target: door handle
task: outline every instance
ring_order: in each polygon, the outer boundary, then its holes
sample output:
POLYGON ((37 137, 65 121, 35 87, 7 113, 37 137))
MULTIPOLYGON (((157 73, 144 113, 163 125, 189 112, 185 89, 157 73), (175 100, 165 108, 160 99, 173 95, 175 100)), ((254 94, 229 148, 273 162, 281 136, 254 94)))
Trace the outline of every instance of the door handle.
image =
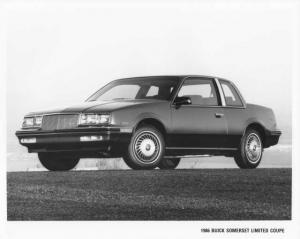
POLYGON ((215 113, 215 117, 217 118, 221 118, 225 115, 222 113, 215 113))

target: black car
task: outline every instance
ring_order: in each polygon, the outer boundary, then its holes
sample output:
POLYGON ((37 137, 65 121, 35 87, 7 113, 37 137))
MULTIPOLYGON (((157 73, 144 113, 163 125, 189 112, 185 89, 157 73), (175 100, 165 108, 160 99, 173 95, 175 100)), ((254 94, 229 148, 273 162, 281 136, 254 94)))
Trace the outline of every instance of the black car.
POLYGON ((30 113, 24 117, 22 130, 15 132, 21 144, 27 147, 29 152, 37 153, 41 163, 49 170, 69 170, 75 167, 81 158, 122 157, 128 166, 133 169, 175 169, 182 157, 200 155, 221 155, 233 158, 240 168, 256 168, 260 163, 264 148, 277 144, 281 133, 277 128, 274 114, 271 109, 261 106, 246 103, 238 90, 232 82, 217 77, 184 75, 186 76, 154 76, 129 78, 112 81, 88 98, 83 104, 55 110, 30 113))

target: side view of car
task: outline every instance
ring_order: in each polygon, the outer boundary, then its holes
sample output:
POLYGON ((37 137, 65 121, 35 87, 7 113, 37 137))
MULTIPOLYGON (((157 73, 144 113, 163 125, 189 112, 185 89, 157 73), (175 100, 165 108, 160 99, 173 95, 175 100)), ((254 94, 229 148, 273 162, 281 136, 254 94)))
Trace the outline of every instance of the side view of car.
POLYGON ((30 153, 37 153, 41 163, 49 170, 56 171, 69 170, 75 167, 81 158, 122 157, 127 165, 133 169, 175 169, 182 158, 197 155, 221 155, 233 158, 238 166, 244 169, 256 168, 261 161, 264 149, 277 144, 281 133, 277 128, 275 117, 273 111, 267 107, 246 103, 236 86, 230 81, 218 77, 185 75, 183 76, 155 76, 130 78, 115 80, 103 87, 91 96, 82 104, 54 110, 28 113, 24 118, 22 129, 15 132, 20 144, 26 146, 30 153))

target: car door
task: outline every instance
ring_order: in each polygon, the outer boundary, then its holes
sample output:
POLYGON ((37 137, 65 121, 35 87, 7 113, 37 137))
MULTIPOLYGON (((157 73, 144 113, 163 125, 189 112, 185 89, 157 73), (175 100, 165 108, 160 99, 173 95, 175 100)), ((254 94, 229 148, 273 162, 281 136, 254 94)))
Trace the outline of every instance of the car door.
POLYGON ((227 133, 227 126, 218 90, 214 79, 197 77, 190 77, 185 79, 176 97, 189 97, 191 100, 191 104, 177 106, 173 103, 171 107, 171 113, 172 131, 170 139, 170 146, 178 148, 219 148, 224 146, 225 140, 227 133))

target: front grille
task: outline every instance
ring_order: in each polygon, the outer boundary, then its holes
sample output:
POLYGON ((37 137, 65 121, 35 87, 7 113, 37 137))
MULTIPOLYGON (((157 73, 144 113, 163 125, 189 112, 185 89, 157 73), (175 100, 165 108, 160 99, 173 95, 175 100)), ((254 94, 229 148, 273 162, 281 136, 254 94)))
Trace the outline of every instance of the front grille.
POLYGON ((56 114, 52 115, 45 115, 43 116, 42 125, 42 130, 56 130, 69 129, 76 128, 78 124, 78 114, 56 114))

